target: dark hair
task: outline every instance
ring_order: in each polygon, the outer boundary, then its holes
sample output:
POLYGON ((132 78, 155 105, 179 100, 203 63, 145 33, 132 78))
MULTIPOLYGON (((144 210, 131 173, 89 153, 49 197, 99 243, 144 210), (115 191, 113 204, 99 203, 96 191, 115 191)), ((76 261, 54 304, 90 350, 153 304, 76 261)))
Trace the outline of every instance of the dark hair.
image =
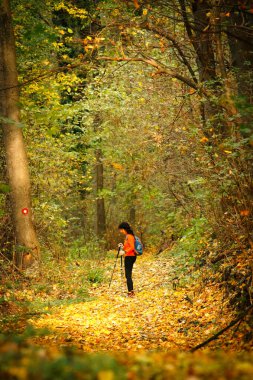
POLYGON ((130 223, 124 222, 123 222, 119 224, 118 229, 123 229, 129 234, 134 236, 134 233, 130 225, 128 224, 130 223))

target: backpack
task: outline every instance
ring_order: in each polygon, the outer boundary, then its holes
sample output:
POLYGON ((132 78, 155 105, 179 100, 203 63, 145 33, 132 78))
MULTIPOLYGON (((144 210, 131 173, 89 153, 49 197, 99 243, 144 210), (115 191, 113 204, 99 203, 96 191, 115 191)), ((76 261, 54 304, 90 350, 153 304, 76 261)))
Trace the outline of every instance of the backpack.
POLYGON ((141 241, 139 237, 135 236, 135 250, 136 256, 139 256, 143 254, 143 246, 141 241))

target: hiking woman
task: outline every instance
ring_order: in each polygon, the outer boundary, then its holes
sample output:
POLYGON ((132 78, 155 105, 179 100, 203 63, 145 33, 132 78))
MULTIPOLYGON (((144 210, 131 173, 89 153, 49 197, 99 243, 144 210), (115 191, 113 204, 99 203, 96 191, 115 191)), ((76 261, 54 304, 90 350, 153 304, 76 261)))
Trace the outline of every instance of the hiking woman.
POLYGON ((123 253, 125 257, 124 259, 125 267, 125 276, 127 281, 128 295, 129 297, 133 297, 134 295, 132 276, 132 272, 133 266, 136 260, 135 245, 135 238, 134 233, 130 225, 126 222, 122 222, 118 227, 120 232, 125 235, 125 239, 124 244, 120 243, 118 248, 121 248, 123 253))

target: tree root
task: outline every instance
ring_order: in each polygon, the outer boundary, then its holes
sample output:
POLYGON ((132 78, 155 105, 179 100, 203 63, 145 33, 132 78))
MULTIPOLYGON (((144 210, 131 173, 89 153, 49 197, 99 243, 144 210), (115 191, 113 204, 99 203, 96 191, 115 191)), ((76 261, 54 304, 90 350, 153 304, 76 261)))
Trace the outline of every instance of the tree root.
POLYGON ((243 319, 249 312, 253 307, 253 305, 250 306, 250 307, 246 309, 244 313, 243 313, 236 319, 232 321, 224 328, 205 341, 190 349, 190 352, 194 352, 199 349, 205 346, 212 341, 216 339, 226 331, 235 325, 239 322, 241 322, 243 319))

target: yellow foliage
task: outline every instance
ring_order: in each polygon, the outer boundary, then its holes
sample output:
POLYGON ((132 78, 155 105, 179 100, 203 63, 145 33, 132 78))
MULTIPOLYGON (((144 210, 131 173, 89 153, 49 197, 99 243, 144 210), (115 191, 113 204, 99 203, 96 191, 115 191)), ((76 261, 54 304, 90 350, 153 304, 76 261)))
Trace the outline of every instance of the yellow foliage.
POLYGON ((87 11, 84 10, 73 5, 73 3, 69 2, 67 2, 67 4, 63 1, 54 5, 55 10, 62 10, 66 11, 69 15, 76 17, 76 18, 85 19, 87 18, 87 11))
POLYGON ((205 143, 209 141, 210 140, 206 137, 204 137, 200 139, 200 141, 201 143, 205 143))
POLYGON ((110 371, 100 371, 97 376, 98 380, 113 380, 115 379, 114 374, 113 372, 109 370, 110 371))
POLYGON ((119 170, 123 170, 123 166, 121 164, 113 162, 112 165, 115 169, 119 170))

